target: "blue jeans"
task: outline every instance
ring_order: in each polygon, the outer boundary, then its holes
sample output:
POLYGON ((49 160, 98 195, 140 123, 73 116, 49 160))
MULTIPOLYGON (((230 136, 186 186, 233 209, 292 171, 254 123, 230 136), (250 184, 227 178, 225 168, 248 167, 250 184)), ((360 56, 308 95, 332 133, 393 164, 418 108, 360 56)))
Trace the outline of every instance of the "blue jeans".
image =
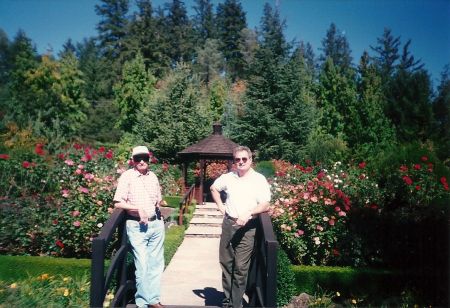
POLYGON ((135 273, 136 279, 136 286, 137 290, 135 294, 135 302, 138 307, 155 304, 160 302, 161 283, 161 278, 164 268, 164 245, 165 232, 163 220, 149 221, 147 225, 141 224, 137 221, 131 220, 126 220, 126 228, 128 237, 131 244, 136 269, 135 273))

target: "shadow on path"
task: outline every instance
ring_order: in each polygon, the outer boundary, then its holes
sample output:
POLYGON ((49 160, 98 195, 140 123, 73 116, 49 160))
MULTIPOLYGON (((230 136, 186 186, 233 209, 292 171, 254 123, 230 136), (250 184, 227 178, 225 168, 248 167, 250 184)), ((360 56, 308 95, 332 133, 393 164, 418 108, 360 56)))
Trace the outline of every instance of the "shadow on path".
POLYGON ((221 307, 222 305, 222 301, 224 298, 224 293, 220 291, 219 291, 215 288, 209 287, 205 287, 207 288, 201 289, 193 290, 193 294, 194 293, 201 298, 205 299, 205 306, 217 306, 221 307))

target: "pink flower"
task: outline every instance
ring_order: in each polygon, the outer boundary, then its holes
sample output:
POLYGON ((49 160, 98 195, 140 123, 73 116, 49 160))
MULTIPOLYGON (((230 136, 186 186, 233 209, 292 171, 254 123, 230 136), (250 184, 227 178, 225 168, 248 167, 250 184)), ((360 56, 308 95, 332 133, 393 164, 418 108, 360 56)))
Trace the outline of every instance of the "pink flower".
POLYGON ((331 219, 328 221, 329 225, 334 226, 335 224, 335 220, 333 219, 331 219))
POLYGON ((0 154, 0 159, 8 160, 10 157, 8 154, 0 154))
POLYGON ((339 207, 335 207, 335 211, 338 212, 342 211, 341 210, 341 208, 339 207))
POLYGON ((366 166, 366 162, 360 162, 362 163, 358 163, 360 164, 358 165, 360 169, 364 169, 366 166))
POLYGON ((78 227, 82 226, 81 225, 81 222, 77 220, 77 222, 76 220, 73 224, 73 226, 78 227))
POLYGON ((310 200, 313 202, 317 202, 318 200, 317 196, 313 195, 315 196, 312 196, 310 200))
POLYGON ((400 167, 400 171, 403 172, 407 172, 408 171, 408 167, 404 165, 401 165, 400 167))
POLYGON ((85 179, 89 181, 93 180, 95 176, 94 175, 90 173, 86 173, 84 176, 85 179))
POLYGON ((300 236, 304 235, 304 231, 299 229, 298 231, 297 229, 297 234, 300 236))
POLYGON ((69 190, 67 189, 63 189, 61 192, 62 196, 65 198, 69 197, 69 190))
POLYGON ((341 210, 338 214, 338 216, 343 217, 345 217, 346 216, 346 212, 342 211, 341 210))
POLYGON ((89 192, 88 188, 87 188, 80 186, 78 189, 79 192, 83 193, 88 194, 89 192))
POLYGON ((27 161, 23 161, 22 163, 22 167, 25 168, 29 168, 31 165, 31 163, 27 161))
POLYGON ((78 169, 84 169, 84 165, 80 164, 76 167, 78 167, 78 169))
POLYGON ((83 173, 84 172, 80 169, 76 169, 75 173, 79 175, 83 173))
POLYGON ((422 156, 421 159, 423 162, 424 162, 428 160, 428 157, 426 156, 422 156))
POLYGON ((73 161, 69 159, 67 159, 66 161, 65 159, 65 164, 69 166, 73 166, 74 165, 74 161, 73 161))
POLYGON ((419 164, 415 164, 414 167, 415 170, 420 170, 421 169, 421 165, 419 164))
POLYGON ((317 225, 316 228, 318 231, 323 231, 323 227, 319 225, 317 225))
POLYGON ((76 210, 72 212, 72 216, 75 217, 79 216, 80 214, 81 213, 77 210, 76 210))

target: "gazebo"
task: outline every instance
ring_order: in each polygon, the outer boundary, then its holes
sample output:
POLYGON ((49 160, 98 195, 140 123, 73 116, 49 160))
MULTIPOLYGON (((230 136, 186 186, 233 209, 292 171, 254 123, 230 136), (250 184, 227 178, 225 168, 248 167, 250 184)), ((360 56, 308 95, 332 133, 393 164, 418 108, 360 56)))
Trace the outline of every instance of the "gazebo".
POLYGON ((228 161, 228 170, 231 169, 233 161, 233 149, 239 145, 222 135, 222 125, 217 122, 213 124, 213 133, 207 137, 177 153, 183 165, 183 174, 185 181, 185 188, 187 185, 186 181, 187 179, 187 168, 189 163, 195 161, 200 161, 200 182, 198 187, 196 187, 196 199, 199 203, 203 203, 206 193, 204 196, 204 184, 206 172, 207 161, 216 160, 223 160, 228 161))

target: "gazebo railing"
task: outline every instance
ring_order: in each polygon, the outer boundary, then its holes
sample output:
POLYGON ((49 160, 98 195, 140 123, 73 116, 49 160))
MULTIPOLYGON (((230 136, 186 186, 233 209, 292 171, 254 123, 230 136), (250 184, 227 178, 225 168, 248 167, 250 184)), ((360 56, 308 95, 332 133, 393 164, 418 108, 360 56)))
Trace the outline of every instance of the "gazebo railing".
POLYGON ((179 225, 183 225, 183 221, 184 213, 185 215, 188 211, 190 203, 191 204, 194 197, 195 188, 195 184, 194 183, 184 195, 182 200, 180 201, 179 212, 179 216, 178 223, 179 225))

